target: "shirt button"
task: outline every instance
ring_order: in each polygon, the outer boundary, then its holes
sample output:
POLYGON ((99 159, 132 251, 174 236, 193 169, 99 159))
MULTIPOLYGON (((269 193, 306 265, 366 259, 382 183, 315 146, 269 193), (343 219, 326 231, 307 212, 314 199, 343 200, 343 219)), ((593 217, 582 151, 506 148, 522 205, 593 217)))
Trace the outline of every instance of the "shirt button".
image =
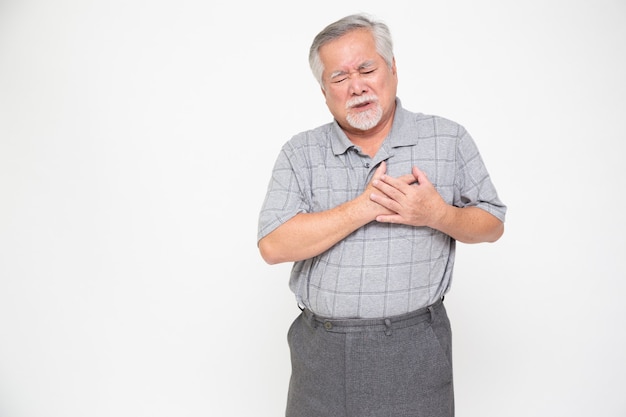
POLYGON ((324 324, 325 329, 329 330, 332 329, 333 326, 331 322, 326 321, 324 324))
POLYGON ((365 169, 366 168, 370 168, 370 163, 368 162, 364 164, 365 169))

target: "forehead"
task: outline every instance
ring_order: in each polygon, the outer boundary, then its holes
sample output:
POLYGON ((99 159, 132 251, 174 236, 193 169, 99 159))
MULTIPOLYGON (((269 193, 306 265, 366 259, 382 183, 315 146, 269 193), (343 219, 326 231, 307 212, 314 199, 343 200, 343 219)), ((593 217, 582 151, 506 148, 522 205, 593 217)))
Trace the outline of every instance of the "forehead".
POLYGON ((374 38, 370 31, 365 29, 358 29, 350 32, 322 46, 319 50, 319 55, 326 71, 335 71, 340 69, 357 68, 366 62, 375 62, 382 59, 377 51, 374 38))

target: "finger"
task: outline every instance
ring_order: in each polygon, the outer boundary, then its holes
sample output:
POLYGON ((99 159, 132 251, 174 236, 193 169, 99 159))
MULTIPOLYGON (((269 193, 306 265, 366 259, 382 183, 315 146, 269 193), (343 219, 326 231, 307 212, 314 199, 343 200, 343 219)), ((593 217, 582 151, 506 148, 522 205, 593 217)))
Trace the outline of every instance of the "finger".
POLYGON ((417 181, 416 177, 412 174, 406 174, 396 178, 399 180, 409 185, 416 183, 417 181))
POLYGON ((392 187, 400 192, 405 195, 410 192, 410 188, 408 188, 410 184, 415 182, 414 175, 408 174, 397 178, 387 175, 383 175, 380 180, 386 184, 392 187))
POLYGON ((422 171, 416 166, 415 165, 412 169, 412 173, 415 178, 420 185, 426 184, 430 183, 430 182, 426 174, 422 171))
POLYGON ((396 214, 391 214, 389 215, 380 215, 376 217, 376 221, 382 223, 402 223, 402 218, 400 215, 396 214))
POLYGON ((379 166, 375 171, 373 177, 374 179, 378 179, 385 174, 386 170, 386 162, 384 161, 382 161, 379 166))
POLYGON ((387 194, 383 191, 380 193, 374 193, 370 194, 370 200, 378 204, 391 212, 396 213, 401 209, 401 205, 394 197, 387 194))
POLYGON ((379 180, 373 181, 372 185, 387 196, 395 200, 401 198, 406 194, 398 187, 406 186, 406 184, 390 176, 385 175, 379 180))

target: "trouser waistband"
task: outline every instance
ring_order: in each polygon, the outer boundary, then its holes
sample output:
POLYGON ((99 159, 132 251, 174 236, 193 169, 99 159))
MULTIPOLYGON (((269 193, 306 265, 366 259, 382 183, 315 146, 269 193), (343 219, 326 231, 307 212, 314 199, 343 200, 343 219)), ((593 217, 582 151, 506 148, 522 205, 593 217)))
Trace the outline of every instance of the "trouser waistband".
POLYGON ((308 309, 304 309, 302 314, 309 326, 313 328, 321 326, 327 331, 341 333, 372 331, 383 331, 389 335, 393 329, 398 329, 408 327, 426 321, 432 321, 437 310, 443 307, 443 298, 431 305, 402 315, 391 316, 387 318, 363 319, 335 319, 322 317, 316 315, 308 309))

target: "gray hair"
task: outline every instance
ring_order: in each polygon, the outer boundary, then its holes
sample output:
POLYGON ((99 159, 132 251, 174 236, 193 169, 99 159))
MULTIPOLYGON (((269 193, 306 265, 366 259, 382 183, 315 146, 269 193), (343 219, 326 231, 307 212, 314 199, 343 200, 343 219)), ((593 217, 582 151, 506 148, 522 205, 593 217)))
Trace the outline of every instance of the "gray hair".
POLYGON ((366 15, 362 14, 353 14, 345 17, 329 25, 320 32, 314 39, 309 52, 309 64, 315 78, 322 88, 324 88, 322 77, 324 67, 319 55, 319 49, 324 45, 329 42, 339 38, 353 30, 366 29, 371 32, 375 40, 377 52, 381 55, 387 65, 391 68, 393 64, 393 44, 391 35, 388 26, 383 22, 374 20, 366 15))

